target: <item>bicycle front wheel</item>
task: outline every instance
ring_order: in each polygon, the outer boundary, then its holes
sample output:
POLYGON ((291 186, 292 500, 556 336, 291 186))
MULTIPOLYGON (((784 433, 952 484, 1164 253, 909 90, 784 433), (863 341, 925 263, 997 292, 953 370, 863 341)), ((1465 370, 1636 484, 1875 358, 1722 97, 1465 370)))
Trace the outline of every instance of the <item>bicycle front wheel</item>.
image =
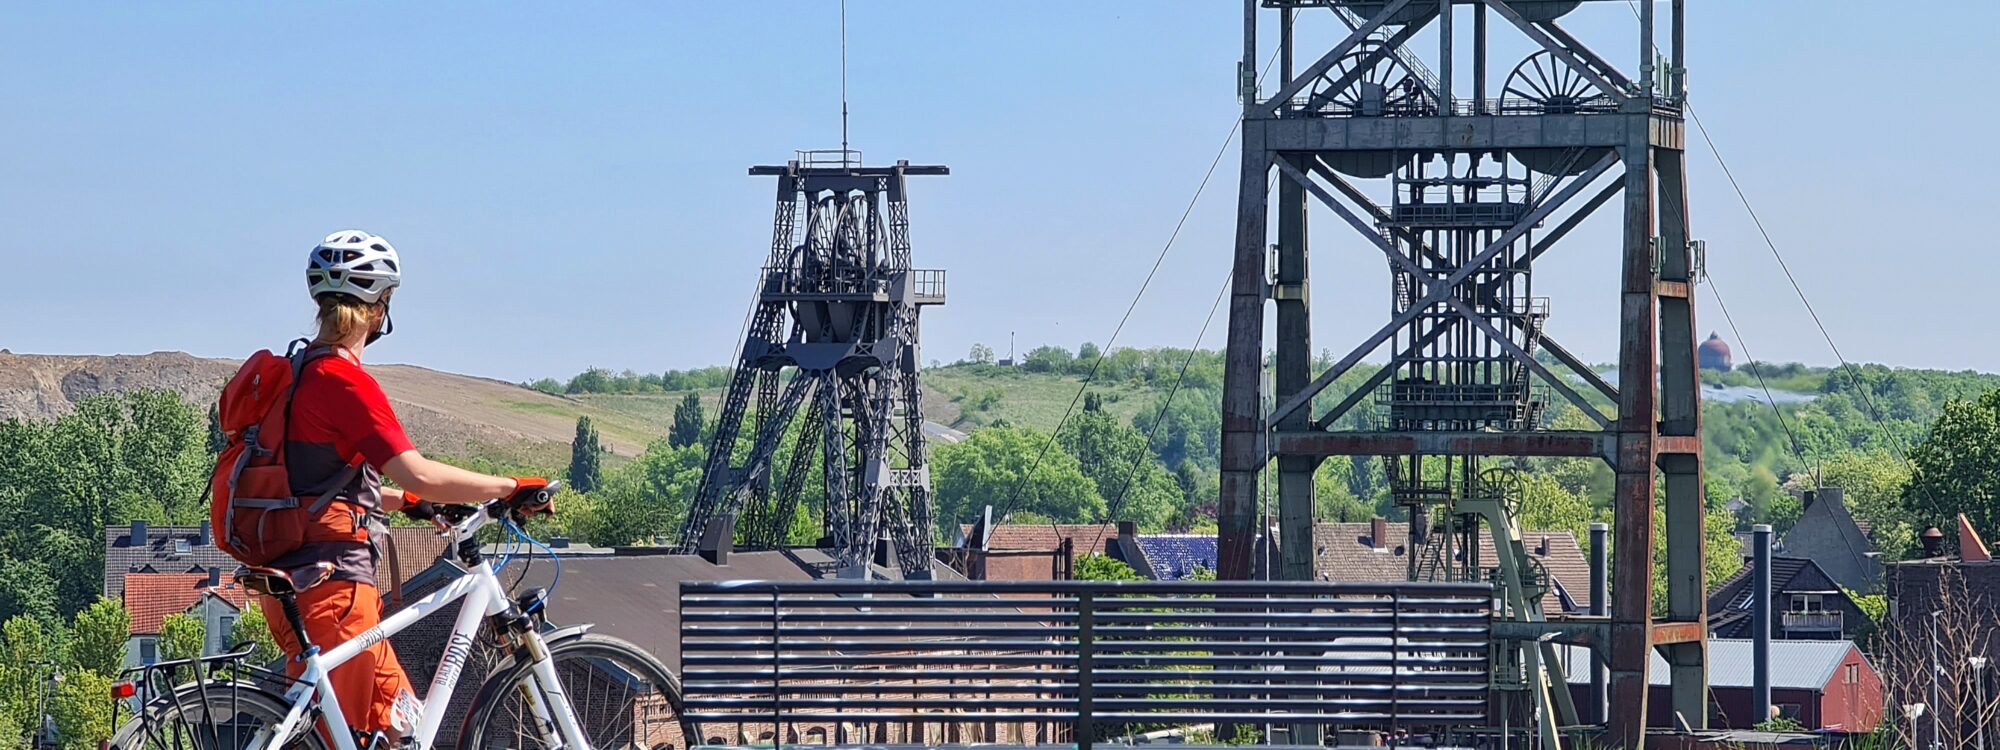
MULTIPOLYGON (((689 747, 682 738, 680 684, 656 658, 629 642, 603 635, 585 634, 547 644, 562 688, 592 748, 596 750, 653 750, 689 747)), ((536 724, 530 701, 538 697, 531 663, 516 662, 496 673, 479 692, 480 699, 468 716, 458 742, 458 750, 486 750, 502 748, 546 748, 549 744, 536 724)))
POLYGON ((185 685, 175 690, 175 695, 157 699, 119 729, 108 745, 115 750, 238 750, 254 746, 287 750, 328 750, 322 732, 307 730, 298 732, 282 745, 272 744, 269 735, 286 714, 288 708, 279 698, 253 686, 210 683, 203 686, 185 685))

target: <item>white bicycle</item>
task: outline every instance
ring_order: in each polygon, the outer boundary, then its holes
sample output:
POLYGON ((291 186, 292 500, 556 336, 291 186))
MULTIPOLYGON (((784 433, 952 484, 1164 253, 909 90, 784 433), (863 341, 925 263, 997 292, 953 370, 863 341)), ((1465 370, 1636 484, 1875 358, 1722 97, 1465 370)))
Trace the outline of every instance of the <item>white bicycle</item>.
MULTIPOLYGON (((512 600, 499 575, 502 564, 483 559, 476 533, 496 522, 521 541, 517 514, 498 499, 479 506, 443 506, 451 517, 439 524, 469 573, 406 607, 350 641, 323 650, 305 640, 304 669, 297 679, 248 663, 249 648, 206 658, 157 663, 128 671, 113 693, 143 706, 109 743, 120 750, 392 750, 380 733, 356 737, 327 685, 327 674, 371 646, 465 599, 410 731, 394 748, 432 749, 484 623, 500 656, 465 712, 456 748, 545 748, 549 750, 654 750, 668 746, 683 747, 679 683, 657 659, 629 642, 589 632, 589 624, 549 630, 539 617, 547 592, 534 591, 512 600)), ((298 580, 274 568, 244 568, 235 577, 243 587, 278 600, 294 633, 304 634, 296 594, 323 580, 324 570, 310 571, 311 580, 298 580)))

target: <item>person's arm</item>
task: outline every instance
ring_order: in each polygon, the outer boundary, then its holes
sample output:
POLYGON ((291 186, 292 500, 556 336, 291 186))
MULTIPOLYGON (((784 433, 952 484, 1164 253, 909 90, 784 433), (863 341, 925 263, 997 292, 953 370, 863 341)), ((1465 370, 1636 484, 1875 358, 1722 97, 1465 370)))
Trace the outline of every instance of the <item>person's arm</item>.
MULTIPOLYGON (((517 480, 474 472, 428 459, 412 448, 397 454, 382 465, 381 472, 406 491, 413 492, 426 501, 451 504, 469 504, 512 495, 517 489, 517 480)), ((397 508, 401 506, 401 497, 395 501, 397 508)))

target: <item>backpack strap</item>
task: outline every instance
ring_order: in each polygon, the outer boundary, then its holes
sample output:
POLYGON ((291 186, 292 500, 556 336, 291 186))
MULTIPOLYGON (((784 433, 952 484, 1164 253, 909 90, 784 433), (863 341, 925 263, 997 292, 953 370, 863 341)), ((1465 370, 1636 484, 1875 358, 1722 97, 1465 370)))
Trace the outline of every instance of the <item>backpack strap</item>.
MULTIPOLYGON (((338 354, 332 346, 315 346, 303 338, 294 341, 288 348, 288 357, 291 362, 293 377, 285 398, 286 419, 285 428, 287 435, 281 436, 280 445, 287 439, 292 423, 292 404, 307 365, 316 360, 338 354)), ((308 512, 315 515, 324 510, 355 477, 360 471, 361 463, 350 464, 328 484, 322 485, 323 489, 318 499, 308 506, 308 512)), ((297 499, 293 498, 295 504, 287 507, 296 507, 297 499)))

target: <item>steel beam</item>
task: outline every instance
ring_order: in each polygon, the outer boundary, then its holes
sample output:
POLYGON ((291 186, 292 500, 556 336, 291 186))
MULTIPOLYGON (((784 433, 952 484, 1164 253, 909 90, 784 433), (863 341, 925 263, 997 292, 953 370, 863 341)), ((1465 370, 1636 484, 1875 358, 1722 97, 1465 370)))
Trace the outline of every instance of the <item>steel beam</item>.
POLYGON ((1243 140, 1234 267, 1230 291, 1228 329, 1221 416, 1218 578, 1225 580, 1250 580, 1252 571, 1259 480, 1268 455, 1263 440, 1266 424, 1261 402, 1264 309, 1268 226, 1267 181, 1271 157, 1256 134, 1245 128, 1243 140))
POLYGON ((1651 613, 1654 485, 1657 394, 1657 328, 1652 246, 1653 210, 1652 149, 1642 141, 1625 147, 1624 240, 1622 268, 1619 437, 1619 462, 1615 470, 1614 495, 1613 626, 1609 675, 1610 701, 1616 708, 1608 723, 1611 742, 1627 748, 1643 747, 1649 693, 1648 670, 1653 641, 1651 613))
POLYGON ((1598 457, 1617 465, 1617 437, 1610 433, 1590 431, 1546 431, 1515 433, 1493 432, 1367 432, 1281 431, 1273 434, 1271 442, 1274 455, 1330 456, 1337 455, 1452 455, 1566 457, 1598 457))
POLYGON ((1259 106, 1257 114, 1264 117, 1276 117, 1288 102, 1320 76, 1325 74, 1339 60, 1376 30, 1380 28, 1412 1, 1410 0, 1390 0, 1380 11, 1332 48, 1312 65, 1295 77, 1290 79, 1281 90, 1259 106))

